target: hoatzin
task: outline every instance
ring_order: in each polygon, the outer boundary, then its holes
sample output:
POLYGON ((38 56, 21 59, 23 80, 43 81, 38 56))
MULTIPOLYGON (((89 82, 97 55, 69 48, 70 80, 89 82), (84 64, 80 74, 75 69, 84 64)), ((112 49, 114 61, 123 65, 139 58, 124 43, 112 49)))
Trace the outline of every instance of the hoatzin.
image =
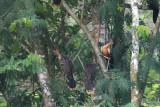
POLYGON ((95 78, 96 72, 95 66, 94 65, 91 59, 88 65, 87 63, 85 66, 84 73, 86 78, 85 79, 85 87, 87 91, 88 94, 90 95, 94 94, 94 89, 93 91, 94 84, 95 83, 93 83, 95 78))
POLYGON ((158 0, 147 0, 148 3, 150 8, 153 10, 153 21, 155 24, 158 16, 159 10, 159 3, 160 1, 158 0))
POLYGON ((75 81, 73 75, 74 71, 74 67, 70 58, 67 56, 60 54, 58 49, 55 50, 57 57, 58 55, 58 58, 60 62, 60 66, 61 66, 64 72, 67 76, 67 78, 68 80, 67 79, 68 88, 72 91, 76 90, 76 86, 75 81))
POLYGON ((111 51, 110 47, 113 43, 113 39, 110 39, 110 42, 105 45, 101 47, 101 52, 104 56, 108 62, 110 64, 108 66, 108 70, 115 68, 114 67, 114 63, 113 65, 114 62, 112 50, 111 51), (109 60, 110 61, 108 61, 108 60, 109 60))
POLYGON ((53 3, 55 8, 59 8, 61 4, 61 0, 53 0, 53 3))

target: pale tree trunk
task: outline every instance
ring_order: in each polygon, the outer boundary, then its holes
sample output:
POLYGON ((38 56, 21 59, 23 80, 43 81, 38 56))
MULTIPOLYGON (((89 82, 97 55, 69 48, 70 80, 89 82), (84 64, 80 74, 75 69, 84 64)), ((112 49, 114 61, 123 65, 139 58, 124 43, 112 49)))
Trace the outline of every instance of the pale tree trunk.
POLYGON ((92 15, 92 34, 97 44, 98 44, 99 40, 100 30, 100 21, 98 20, 97 13, 97 5, 95 2, 94 5, 93 3, 91 7, 92 15))
MULTIPOLYGON (((44 107, 52 107, 56 106, 54 101, 55 100, 51 98, 51 92, 49 87, 47 81, 49 78, 49 73, 44 71, 41 69, 41 73, 37 75, 39 76, 38 77, 42 91, 43 97, 44 107)), ((42 35, 40 35, 35 39, 34 43, 35 41, 35 53, 40 57, 44 59, 47 59, 48 56, 49 55, 45 54, 49 52, 45 52, 45 48, 47 48, 43 46, 45 46, 44 43, 44 38, 42 38, 42 35)), ((47 67, 44 63, 43 65, 47 67)))
POLYGON ((98 10, 97 3, 93 4, 92 4, 91 8, 92 12, 92 34, 95 39, 97 44, 100 42, 104 44, 105 44, 105 36, 106 34, 105 23, 100 21, 98 18, 97 14, 98 10))
MULTIPOLYGON (((46 72, 41 69, 41 73, 39 74, 38 75, 39 82, 42 90, 43 100, 44 104, 42 105, 45 107, 54 107, 56 106, 56 102, 55 104, 54 99, 51 98, 51 94, 50 89, 48 85, 47 81, 49 78, 50 65, 47 66, 49 67, 47 67, 45 63, 44 66, 46 66, 48 69, 48 72, 46 72)), ((51 59, 51 56, 49 55, 45 55, 44 52, 46 47, 44 47, 44 41, 46 42, 47 40, 49 44, 50 42, 45 36, 44 40, 45 39, 42 43, 42 39, 44 39, 40 36, 38 36, 35 40, 34 42, 35 52, 34 51, 33 47, 30 47, 30 45, 28 45, 24 40, 22 44, 21 42, 22 47, 29 53, 36 53, 38 56, 46 60, 47 62, 47 58, 45 57, 49 56, 51 59)), ((54 46, 49 46, 47 47, 51 48, 54 46)), ((53 55, 54 54, 50 54, 53 52, 49 52, 49 54, 53 55)), ((52 71, 53 73, 53 69, 51 69, 52 71)), ((51 73, 50 74, 51 76, 51 73)))
MULTIPOLYGON (((47 62, 48 58, 46 58, 50 55, 45 54, 49 52, 45 52, 47 47, 43 47, 45 46, 44 41, 45 41, 43 37, 42 39, 42 36, 38 36, 35 40, 34 38, 34 42, 32 41, 30 42, 34 43, 32 45, 26 40, 22 40, 21 42, 21 46, 29 53, 35 53, 40 57, 46 60, 47 62), (35 46, 32 46, 33 45, 35 46)), ((41 73, 39 74, 38 75, 39 82, 42 90, 43 100, 44 104, 42 105, 45 107, 55 107, 56 105, 55 101, 53 101, 55 100, 51 98, 51 94, 50 89, 48 85, 47 81, 49 78, 49 74, 48 72, 44 72, 41 68, 41 73)), ((48 47, 50 48, 54 47, 52 46, 48 47)), ((45 67, 46 66, 48 64, 44 64, 45 67)), ((47 41, 49 41, 48 39, 47 41)))
POLYGON ((62 4, 63 6, 75 21, 79 24, 82 29, 86 34, 87 35, 89 40, 90 40, 92 47, 95 53, 98 60, 98 62, 100 66, 102 71, 104 72, 108 71, 107 70, 105 66, 104 62, 101 57, 100 54, 99 48, 98 47, 96 43, 95 42, 94 37, 93 39, 92 35, 86 26, 82 23, 81 22, 76 16, 69 6, 68 6, 64 0, 62 0, 62 4))
POLYGON ((138 0, 131 0, 132 16, 132 28, 133 26, 132 31, 132 46, 133 48, 131 57, 130 70, 130 78, 132 82, 135 82, 135 86, 131 87, 131 102, 136 103, 134 104, 139 105, 138 103, 139 97, 138 98, 139 91, 137 85, 137 79, 138 67, 138 63, 139 49, 139 45, 137 33, 138 31, 137 29, 139 25, 139 21, 138 6, 138 0))
POLYGON ((41 68, 41 72, 42 73, 38 74, 38 78, 40 83, 41 89, 42 87, 42 91, 43 97, 44 107, 54 107, 57 105, 54 103, 54 99, 51 98, 51 93, 49 87, 47 83, 48 78, 49 80, 48 72, 44 72, 41 68))

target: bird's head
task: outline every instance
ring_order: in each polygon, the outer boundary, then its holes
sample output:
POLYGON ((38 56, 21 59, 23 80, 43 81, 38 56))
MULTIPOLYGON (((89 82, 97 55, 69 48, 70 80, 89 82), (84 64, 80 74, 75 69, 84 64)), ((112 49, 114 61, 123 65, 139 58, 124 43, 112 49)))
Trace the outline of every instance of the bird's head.
POLYGON ((60 58, 61 60, 61 55, 59 51, 60 50, 56 48, 54 52, 56 56, 57 54, 59 60, 60 58))
POLYGON ((108 40, 110 41, 109 42, 112 44, 114 43, 112 38, 108 40))
POLYGON ((54 54, 55 52, 55 55, 59 54, 59 49, 55 49, 54 54))

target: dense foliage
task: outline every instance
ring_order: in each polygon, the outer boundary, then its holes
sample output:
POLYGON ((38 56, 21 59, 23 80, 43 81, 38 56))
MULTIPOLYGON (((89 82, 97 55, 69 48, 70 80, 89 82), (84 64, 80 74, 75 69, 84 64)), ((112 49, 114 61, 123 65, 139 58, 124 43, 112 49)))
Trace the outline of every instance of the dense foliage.
MULTIPOLYGON (((21 107, 39 107, 43 106, 42 88, 40 85, 37 74, 40 74, 42 68, 45 72, 49 72, 50 77, 47 81, 50 87, 52 93, 51 97, 55 100, 57 106, 64 107, 74 106, 77 107, 91 107, 89 106, 111 107, 119 106, 131 107, 135 105, 130 101, 130 87, 136 84, 130 81, 130 64, 132 47, 131 46, 131 22, 132 24, 130 9, 126 12, 123 4, 123 0, 107 0, 107 2, 100 2, 97 0, 85 1, 85 5, 84 18, 86 25, 92 22, 92 17, 96 16, 98 20, 106 24, 110 37, 114 38, 114 44, 112 48, 113 52, 115 68, 105 73, 101 71, 89 40, 86 35, 82 32, 80 27, 72 18, 62 6, 57 9, 54 8, 51 0, 1 0, 0 3, 0 77, 0 106, 21 107), (75 72, 74 75, 76 82, 77 91, 70 91, 67 86, 66 81, 66 76, 60 66, 58 58, 53 53, 55 47, 58 47, 61 53, 70 57, 74 65, 75 72), (83 72, 85 64, 89 63, 92 54, 94 57, 94 63, 96 67, 96 80, 94 81, 95 87, 95 95, 88 95, 84 83, 85 76, 83 72), (43 59, 38 56, 35 50, 37 45, 39 44, 47 57, 43 59), (97 5, 97 14, 92 14, 92 6, 97 5), (109 75, 113 78, 106 78, 106 75, 109 75), (36 41, 42 40, 41 45, 36 41), (50 46, 52 50, 48 50, 50 46)), ((149 25, 145 25, 145 18, 142 19, 138 30, 138 34, 140 45, 139 67, 138 78, 138 83, 140 94, 144 93, 142 105, 147 106, 154 105, 152 106, 160 105, 159 96, 160 98, 160 75, 159 70, 160 66, 160 56, 159 52, 160 48, 159 44, 160 40, 159 33, 155 36, 152 36, 152 30, 149 25)), ((67 0, 68 5, 73 9, 76 15, 80 19, 82 12, 82 6, 78 5, 84 0, 67 0)), ((98 43, 98 47, 105 45, 102 43, 98 43)), ((104 59, 107 67, 108 62, 104 59)), ((141 16, 144 16, 144 10, 141 16)), ((106 43, 109 41, 106 38, 106 43)), ((152 19, 147 19, 147 21, 152 19)))

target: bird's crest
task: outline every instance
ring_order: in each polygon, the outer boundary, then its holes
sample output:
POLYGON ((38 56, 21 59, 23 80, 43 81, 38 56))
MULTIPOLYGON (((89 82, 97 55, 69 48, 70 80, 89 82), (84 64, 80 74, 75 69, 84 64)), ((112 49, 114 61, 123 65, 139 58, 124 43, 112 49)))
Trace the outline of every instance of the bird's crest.
POLYGON ((55 54, 58 54, 59 53, 59 49, 55 49, 55 54))
POLYGON ((59 51, 60 50, 56 48, 55 51, 55 53, 58 57, 58 59, 61 59, 61 55, 59 51))

